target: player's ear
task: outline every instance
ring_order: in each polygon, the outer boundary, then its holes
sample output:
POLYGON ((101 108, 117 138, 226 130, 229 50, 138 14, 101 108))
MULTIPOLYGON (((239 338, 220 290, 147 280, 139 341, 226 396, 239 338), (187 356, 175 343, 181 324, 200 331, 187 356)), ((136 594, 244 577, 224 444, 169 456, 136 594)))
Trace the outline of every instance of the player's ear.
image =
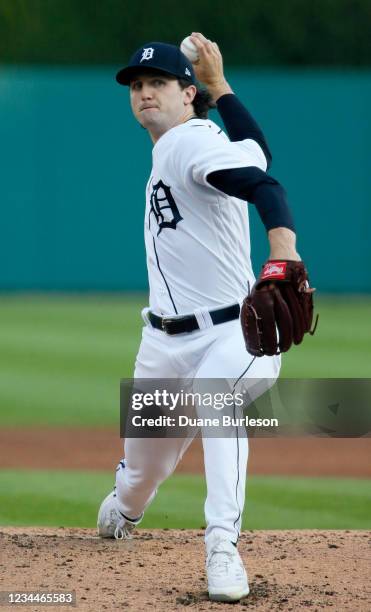
POLYGON ((183 90, 184 98, 184 105, 186 106, 192 103, 195 97, 197 92, 197 88, 193 85, 189 85, 191 86, 187 87, 183 90))

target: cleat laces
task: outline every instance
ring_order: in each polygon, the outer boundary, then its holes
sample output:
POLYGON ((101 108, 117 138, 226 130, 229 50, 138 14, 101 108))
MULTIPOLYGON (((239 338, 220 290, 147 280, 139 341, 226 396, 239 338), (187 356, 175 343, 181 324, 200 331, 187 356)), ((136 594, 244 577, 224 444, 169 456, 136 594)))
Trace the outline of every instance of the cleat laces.
POLYGON ((135 526, 129 523, 122 517, 116 524, 114 535, 115 539, 120 540, 128 539, 132 539, 133 537, 132 533, 131 533, 134 527, 135 526))

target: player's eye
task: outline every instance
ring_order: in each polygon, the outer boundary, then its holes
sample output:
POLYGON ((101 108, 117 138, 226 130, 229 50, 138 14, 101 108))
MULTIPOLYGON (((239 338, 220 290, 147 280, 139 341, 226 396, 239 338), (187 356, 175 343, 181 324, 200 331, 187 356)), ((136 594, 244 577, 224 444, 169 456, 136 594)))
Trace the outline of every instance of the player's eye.
POLYGON ((156 87, 161 87, 159 86, 165 85, 165 81, 162 79, 154 79, 153 81, 153 85, 156 87))
POLYGON ((142 85, 140 81, 136 81, 136 82, 131 83, 131 88, 132 90, 136 90, 136 91, 140 90, 142 85))

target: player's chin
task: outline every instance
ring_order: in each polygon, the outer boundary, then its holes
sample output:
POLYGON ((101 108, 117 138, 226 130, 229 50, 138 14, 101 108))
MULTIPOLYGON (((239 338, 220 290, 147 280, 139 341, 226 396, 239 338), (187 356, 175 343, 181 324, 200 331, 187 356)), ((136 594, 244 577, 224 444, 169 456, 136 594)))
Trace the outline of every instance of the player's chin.
POLYGON ((146 109, 140 112, 138 117, 139 121, 143 127, 148 127, 152 125, 158 125, 161 121, 161 116, 158 109, 153 108, 149 109, 146 109))

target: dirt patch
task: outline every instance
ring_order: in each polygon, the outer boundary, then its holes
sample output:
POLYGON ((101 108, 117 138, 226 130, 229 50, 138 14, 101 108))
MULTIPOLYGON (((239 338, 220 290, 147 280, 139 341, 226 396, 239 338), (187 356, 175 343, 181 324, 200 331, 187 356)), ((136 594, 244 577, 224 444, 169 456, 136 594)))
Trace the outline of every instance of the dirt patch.
MULTIPOLYGON (((122 445, 116 429, 81 429, 76 428, 52 429, 18 429, 3 428, 0 432, 0 468, 110 470, 114 468, 122 454, 122 445)), ((305 438, 252 439, 250 443, 249 474, 358 477, 371 478, 371 438, 345 439, 307 437, 305 438)), ((195 440, 176 470, 185 473, 203 473, 202 447, 200 440, 195 440)))
MULTIPOLYGON (((181 610, 185 606, 198 610, 221 610, 229 605, 208 602, 204 569, 204 547, 202 531, 155 530, 151 531, 138 530, 133 540, 127 541, 101 540, 90 530, 73 529, 1 528, 0 533, 0 548, 3 556, 0 571, 2 590, 76 591, 77 609, 98 612, 105 610, 150 610, 168 611, 181 610)), ((371 610, 369 584, 371 532, 355 531, 261 531, 242 533, 238 547, 248 569, 251 591, 249 597, 233 606, 233 610, 321 610, 325 609, 359 611, 371 610)), ((50 610, 74 609, 70 607, 46 607, 50 610)), ((40 610, 44 607, 26 606, 28 610, 40 610)))

